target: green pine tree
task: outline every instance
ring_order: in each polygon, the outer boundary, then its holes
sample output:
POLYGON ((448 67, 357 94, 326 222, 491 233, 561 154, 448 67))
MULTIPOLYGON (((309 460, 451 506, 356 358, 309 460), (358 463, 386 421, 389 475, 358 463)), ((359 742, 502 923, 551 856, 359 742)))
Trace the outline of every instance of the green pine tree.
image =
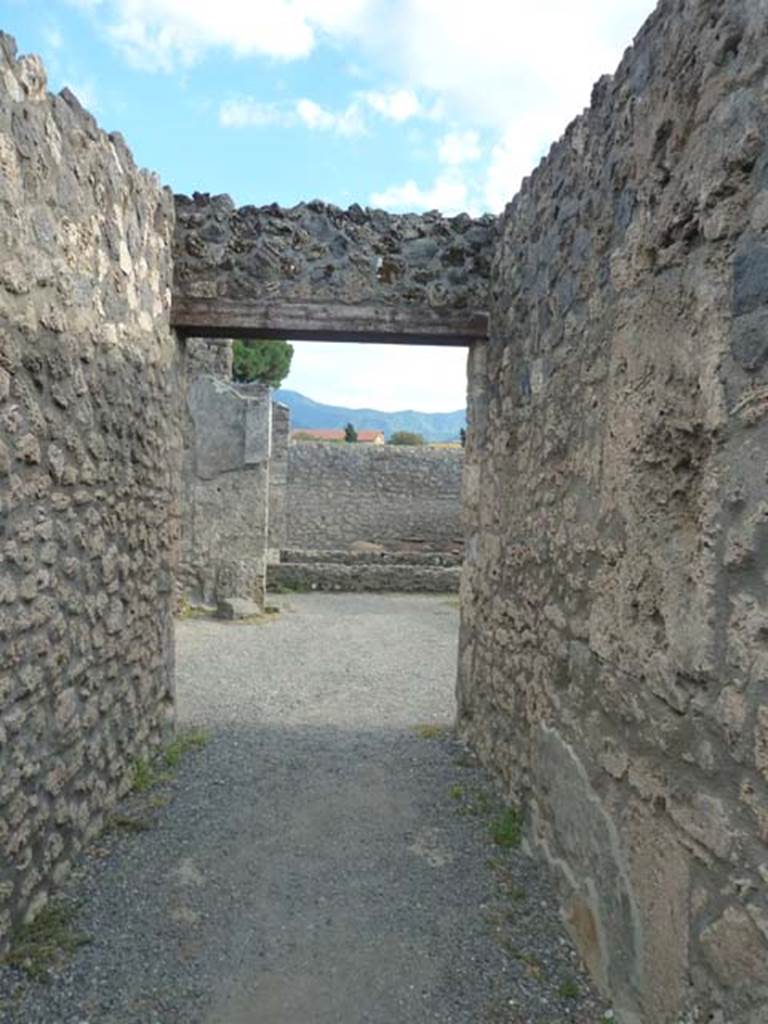
POLYGON ((233 380, 244 383, 259 381, 274 388, 278 388, 289 372, 293 354, 293 346, 285 340, 256 340, 246 341, 236 340, 233 344, 233 380))

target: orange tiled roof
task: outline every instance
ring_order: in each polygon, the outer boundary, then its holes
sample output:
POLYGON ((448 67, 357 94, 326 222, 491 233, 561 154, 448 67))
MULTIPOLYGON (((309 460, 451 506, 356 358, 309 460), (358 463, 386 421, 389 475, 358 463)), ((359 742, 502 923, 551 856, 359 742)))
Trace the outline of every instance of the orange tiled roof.
MULTIPOLYGON (((299 437, 310 437, 317 440, 324 440, 333 441, 344 440, 345 434, 343 429, 309 428, 305 429, 298 428, 291 433, 294 438, 299 437)), ((384 432, 381 430, 357 430, 357 436, 358 442, 369 443, 374 443, 378 438, 384 439, 384 432)))

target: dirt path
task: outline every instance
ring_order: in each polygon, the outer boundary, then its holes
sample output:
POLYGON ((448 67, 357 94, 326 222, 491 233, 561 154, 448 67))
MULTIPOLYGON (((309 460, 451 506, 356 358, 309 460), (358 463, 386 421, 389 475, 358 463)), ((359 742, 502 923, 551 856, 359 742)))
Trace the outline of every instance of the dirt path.
POLYGON ((434 727, 451 725, 457 625, 455 601, 439 597, 300 595, 286 599, 283 613, 261 626, 185 621, 178 628, 178 700, 180 727, 205 726, 210 742, 184 760, 172 788, 173 798, 149 831, 113 840, 92 852, 69 891, 83 900, 80 924, 94 939, 44 985, 26 983, 16 971, 0 970, 0 1020, 15 1024, 421 1024, 524 1024, 599 1024, 602 1010, 589 994, 559 925, 553 897, 544 875, 522 853, 494 846, 488 827, 498 813, 488 781, 451 737, 434 727))

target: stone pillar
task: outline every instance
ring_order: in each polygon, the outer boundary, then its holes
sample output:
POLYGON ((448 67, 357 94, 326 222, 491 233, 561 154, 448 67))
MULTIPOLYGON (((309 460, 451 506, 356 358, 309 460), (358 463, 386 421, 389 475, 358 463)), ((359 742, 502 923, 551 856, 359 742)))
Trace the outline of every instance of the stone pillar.
POLYGON ((268 564, 277 564, 280 560, 280 552, 286 542, 286 503, 288 479, 288 450, 290 439, 290 409, 284 404, 272 402, 272 445, 269 475, 269 499, 267 560, 268 564))
POLYGON ((254 614, 264 609, 271 431, 270 388, 261 384, 236 385, 210 374, 200 374, 188 382, 186 399, 188 416, 183 475, 182 563, 180 573, 181 594, 185 602, 197 606, 215 607, 225 617, 254 614))

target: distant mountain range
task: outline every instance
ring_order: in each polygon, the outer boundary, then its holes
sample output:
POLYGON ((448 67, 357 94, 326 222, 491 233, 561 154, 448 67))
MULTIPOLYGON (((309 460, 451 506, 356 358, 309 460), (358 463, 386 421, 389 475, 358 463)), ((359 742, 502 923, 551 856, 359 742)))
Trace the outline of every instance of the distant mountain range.
POLYGON ((295 391, 284 389, 274 391, 274 399, 290 407, 292 429, 328 428, 332 429, 343 428, 349 421, 358 429, 382 429, 388 439, 395 431, 411 431, 422 435, 426 441, 449 441, 458 439, 460 429, 466 425, 466 410, 447 413, 426 413, 410 410, 395 412, 384 412, 371 409, 353 409, 316 402, 295 391))

